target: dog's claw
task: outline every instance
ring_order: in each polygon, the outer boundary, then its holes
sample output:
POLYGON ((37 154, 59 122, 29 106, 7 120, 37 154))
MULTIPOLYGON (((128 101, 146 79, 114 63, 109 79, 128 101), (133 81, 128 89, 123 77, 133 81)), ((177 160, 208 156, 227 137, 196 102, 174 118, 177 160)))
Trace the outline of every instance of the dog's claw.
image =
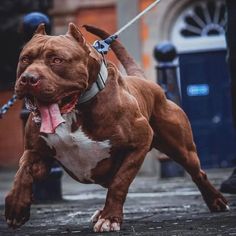
POLYGON ((120 224, 115 222, 111 224, 111 231, 120 231, 120 224))
POLYGON ((229 205, 226 205, 226 207, 225 211, 230 211, 230 209, 229 205))
POLYGON ((110 231, 111 227, 111 222, 108 220, 104 220, 106 221, 102 224, 101 229, 101 231, 108 232, 110 231))
POLYGON ((17 222, 16 219, 13 219, 12 225, 15 226, 16 226, 17 222))
POLYGON ((23 223, 23 222, 18 221, 15 219, 12 220, 8 219, 7 218, 7 223, 9 227, 15 229, 20 227, 23 223))
POLYGON ((90 222, 93 223, 94 223, 98 221, 100 213, 101 213, 101 210, 96 210, 92 216, 91 215, 90 222))
POLYGON ((100 230, 102 230, 102 226, 105 221, 105 219, 99 219, 94 226, 93 230, 94 228, 94 232, 104 232, 100 230))

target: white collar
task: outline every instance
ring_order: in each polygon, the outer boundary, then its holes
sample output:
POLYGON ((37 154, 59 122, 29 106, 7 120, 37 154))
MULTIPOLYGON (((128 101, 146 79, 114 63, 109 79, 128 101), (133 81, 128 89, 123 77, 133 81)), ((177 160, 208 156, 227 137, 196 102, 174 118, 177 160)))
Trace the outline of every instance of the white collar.
POLYGON ((90 89, 86 91, 81 95, 79 99, 78 104, 81 104, 87 102, 94 97, 101 91, 105 88, 107 79, 108 79, 108 71, 104 62, 102 62, 98 76, 97 80, 93 83, 90 89))

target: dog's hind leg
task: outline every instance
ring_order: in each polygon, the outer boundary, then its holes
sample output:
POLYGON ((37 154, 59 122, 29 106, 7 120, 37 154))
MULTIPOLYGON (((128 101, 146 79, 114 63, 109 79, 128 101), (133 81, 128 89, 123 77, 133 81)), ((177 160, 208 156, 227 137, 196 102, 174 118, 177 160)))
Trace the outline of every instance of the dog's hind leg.
POLYGON ((191 128, 188 119, 183 111, 177 106, 173 102, 168 101, 165 105, 155 113, 155 110, 150 123, 155 133, 153 141, 153 147, 154 147, 166 154, 171 158, 184 167, 187 172, 191 175, 192 179, 195 183, 199 189, 208 207, 212 212, 228 210, 227 201, 219 191, 215 189, 213 185, 209 181, 205 172, 201 169, 200 164, 195 145, 193 139, 191 128))

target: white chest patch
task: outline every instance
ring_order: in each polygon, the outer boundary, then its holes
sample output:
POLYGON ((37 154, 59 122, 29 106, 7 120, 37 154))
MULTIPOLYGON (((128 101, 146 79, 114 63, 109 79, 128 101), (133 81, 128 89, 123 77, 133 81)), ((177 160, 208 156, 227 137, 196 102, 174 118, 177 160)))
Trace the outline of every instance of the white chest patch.
POLYGON ((83 182, 85 181, 94 182, 91 178, 91 170, 102 160, 110 157, 110 152, 111 146, 109 140, 101 141, 95 141, 91 139, 82 131, 81 126, 76 132, 71 132, 71 126, 72 122, 76 119, 75 113, 64 114, 63 117, 66 121, 57 127, 54 134, 48 134, 48 137, 41 136, 47 143, 50 147, 55 149, 56 153, 55 157, 57 160, 77 177, 79 181, 83 182))

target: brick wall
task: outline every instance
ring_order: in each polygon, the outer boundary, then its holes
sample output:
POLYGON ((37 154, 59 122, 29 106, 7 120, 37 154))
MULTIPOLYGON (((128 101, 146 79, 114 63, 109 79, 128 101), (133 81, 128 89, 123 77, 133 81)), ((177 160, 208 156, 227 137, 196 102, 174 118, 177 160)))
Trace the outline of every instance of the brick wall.
MULTIPOLYGON (((22 101, 17 101, 4 116, 3 119, 0 119, 0 166, 4 166, 15 165, 18 161, 23 151, 23 128, 22 123, 20 117, 20 113, 22 105, 22 101)), ((13 91, 2 91, 0 94, 0 106, 2 105, 10 99, 13 93, 13 91)))
MULTIPOLYGON (((77 10, 75 20, 77 25, 81 27, 85 24, 93 25, 105 30, 110 33, 114 33, 117 29, 117 15, 115 5, 108 5, 110 6, 102 7, 97 7, 81 8, 77 10)), ((81 30, 85 37, 87 41, 91 43, 92 44, 95 40, 99 39, 82 28, 81 29, 81 30)), ((118 64, 117 60, 112 52, 109 52, 107 58, 112 61, 116 64, 118 64)))

